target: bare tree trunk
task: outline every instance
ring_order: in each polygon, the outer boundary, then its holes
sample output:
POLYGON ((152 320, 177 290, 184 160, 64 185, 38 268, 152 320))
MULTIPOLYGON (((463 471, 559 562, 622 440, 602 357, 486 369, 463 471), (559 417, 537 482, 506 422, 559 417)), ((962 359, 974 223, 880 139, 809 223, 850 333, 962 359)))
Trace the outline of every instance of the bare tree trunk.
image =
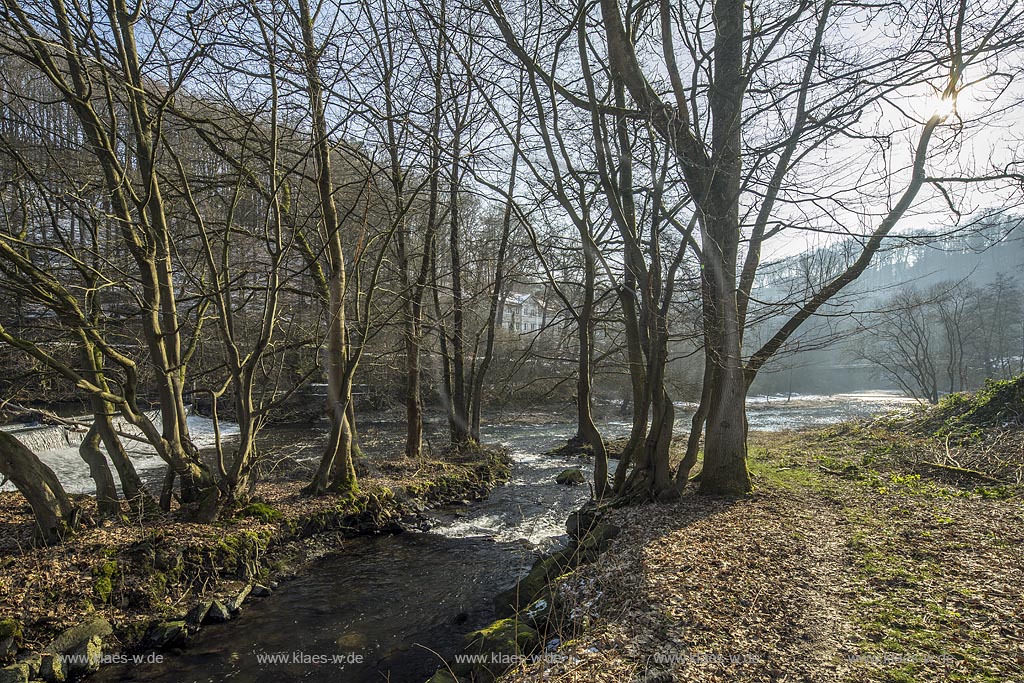
POLYGON ((32 507, 36 520, 38 537, 46 544, 59 542, 78 525, 79 510, 71 502, 52 470, 39 460, 37 456, 13 436, 0 429, 0 475, 11 481, 32 507))
POLYGON ((709 273, 714 347, 711 355, 716 380, 712 392, 706 428, 704 464, 701 477, 701 492, 733 494, 749 492, 751 484, 746 465, 746 421, 745 404, 747 387, 741 348, 742 336, 737 297, 737 258, 740 233, 738 200, 741 189, 741 133, 743 98, 745 83, 743 74, 744 36, 743 32, 744 8, 742 0, 718 0, 715 5, 714 86, 710 94, 710 104, 713 118, 712 149, 715 173, 710 177, 701 225, 705 269, 709 273))
POLYGON ((360 445, 359 432, 357 426, 355 407, 355 401, 350 397, 346 417, 346 426, 350 433, 351 445, 351 450, 353 458, 360 458, 364 457, 364 453, 360 445))
MULTIPOLYGON (((115 518, 120 514, 120 504, 115 483, 106 459, 100 448, 102 435, 99 417, 94 409, 94 419, 79 447, 79 454, 89 467, 90 475, 95 484, 97 506, 100 517, 115 518)), ((87 343, 82 348, 83 365, 90 370, 90 379, 98 386, 102 386, 100 374, 95 366, 97 358, 91 345, 87 343)), ((98 401, 94 398, 92 402, 95 407, 98 401)))
POLYGON ((405 388, 406 432, 405 455, 410 458, 417 458, 422 454, 423 432, 423 411, 422 402, 419 327, 416 323, 411 300, 407 300, 403 305, 405 321, 404 330, 406 384, 405 388))
POLYGON ((351 397, 353 367, 349 363, 346 324, 345 300, 346 290, 346 267, 338 213, 334 195, 335 186, 331 158, 331 148, 325 111, 324 93, 319 70, 319 51, 314 34, 313 17, 308 0, 298 0, 303 52, 303 72, 312 120, 313 149, 316 163, 318 198, 318 206, 327 242, 329 270, 327 321, 328 328, 326 354, 328 393, 328 406, 331 423, 331 435, 319 467, 307 489, 310 493, 319 494, 325 491, 329 483, 328 479, 337 461, 339 485, 352 490, 358 489, 351 452, 351 439, 343 438, 348 408, 351 397))
POLYGON ((99 426, 95 421, 90 427, 79 447, 79 454, 89 467, 90 475, 95 484, 97 505, 100 516, 106 518, 116 518, 120 512, 120 504, 114 479, 104 454, 100 448, 101 438, 99 426))
POLYGON ((481 438, 481 412, 484 382, 492 361, 496 332, 501 327, 503 319, 502 301, 504 296, 505 263, 512 229, 512 214, 519 156, 518 149, 521 137, 522 123, 522 83, 520 89, 520 106, 513 138, 514 144, 505 204, 502 217, 502 224, 486 326, 486 336, 483 357, 475 371, 470 399, 471 409, 471 437, 478 442, 481 438))
MULTIPOLYGON (((406 440, 405 455, 415 459, 422 455, 423 439, 423 415, 421 346, 424 327, 424 300, 434 267, 435 238, 440 218, 440 194, 441 152, 440 131, 442 119, 442 70, 444 54, 443 34, 434 50, 432 75, 433 107, 428 135, 430 149, 426 223, 423 238, 422 255, 414 282, 409 284, 409 276, 412 266, 408 234, 404 224, 398 231, 399 266, 401 270, 404 296, 403 305, 405 354, 406 398, 406 440)), ((402 176, 397 146, 398 137, 394 129, 393 116, 388 116, 389 136, 392 140, 391 151, 392 177, 396 179, 402 176)), ((444 20, 444 6, 443 2, 440 18, 444 20)), ((390 80, 385 78, 386 88, 390 88, 390 80)), ((424 54, 425 62, 429 55, 424 54)))
POLYGON ((643 448, 647 437, 648 423, 648 414, 650 410, 650 394, 648 390, 639 320, 637 315, 635 289, 636 279, 628 270, 624 285, 619 292, 620 306, 622 310, 625 329, 627 358, 630 374, 633 410, 633 420, 629 439, 620 456, 614 477, 614 490, 617 495, 623 493, 628 469, 640 459, 637 455, 643 448))
POLYGON ((100 435, 107 454, 117 472, 125 498, 133 511, 137 513, 156 510, 158 505, 139 476, 115 429, 112 417, 114 413, 110 405, 98 399, 93 399, 94 406, 93 411, 94 424, 98 425, 100 435), (103 404, 97 407, 97 403, 103 404))
MULTIPOLYGON (((101 441, 118 475, 124 495, 132 510, 136 512, 145 512, 157 509, 157 503, 146 489, 121 441, 113 422, 114 406, 100 396, 93 394, 89 397, 93 416, 93 422, 90 433, 95 429, 99 440, 94 442, 97 447, 101 441)), ((103 371, 103 355, 83 336, 83 356, 87 375, 97 387, 109 391, 109 386, 103 371)))
POLYGON ((604 441, 593 419, 592 408, 593 354, 593 344, 596 266, 593 254, 584 248, 584 300, 577 320, 579 352, 577 378, 577 415, 578 433, 580 440, 591 445, 594 453, 594 494, 597 499, 604 497, 608 487, 608 456, 604 441))
POLYGON ((681 493, 689 483, 689 473, 696 464, 699 454, 701 437, 709 410, 712 390, 715 383, 714 365, 708 353, 709 347, 705 342, 705 367, 703 373, 701 395, 698 405, 691 419, 691 426, 687 441, 686 451, 683 458, 678 465, 675 477, 676 489, 681 493))
MULTIPOLYGON (((349 422, 350 414, 348 410, 340 426, 340 437, 339 452, 342 456, 335 459, 334 471, 332 475, 332 481, 329 488, 333 492, 344 493, 353 490, 355 482, 355 474, 353 453, 354 449, 354 432, 349 422)), ((348 404, 351 405, 351 398, 348 404)))
POLYGON ((471 440, 466 388, 465 331, 460 234, 460 211, 459 190, 461 157, 461 138, 462 132, 457 125, 452 145, 453 155, 451 169, 449 200, 449 254, 451 263, 452 297, 451 377, 450 439, 453 446, 463 446, 471 440))

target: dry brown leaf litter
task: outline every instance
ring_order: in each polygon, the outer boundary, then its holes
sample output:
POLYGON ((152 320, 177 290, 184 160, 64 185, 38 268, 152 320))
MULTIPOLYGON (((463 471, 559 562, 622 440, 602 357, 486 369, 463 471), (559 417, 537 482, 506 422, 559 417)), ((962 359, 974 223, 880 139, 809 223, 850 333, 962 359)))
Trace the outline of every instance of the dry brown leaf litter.
MULTIPOLYGON (((834 476, 817 458, 839 452, 834 437, 794 433, 754 436, 756 492, 739 500, 705 498, 690 491, 675 505, 651 505, 614 511, 610 520, 625 529, 609 551, 596 562, 562 579, 557 587, 563 603, 559 625, 546 634, 549 645, 545 656, 508 674, 505 681, 649 681, 851 681, 972 681, 998 683, 1024 681, 1024 519, 1019 498, 992 499, 889 472, 854 478, 834 476)), ((860 458, 864 443, 846 449, 860 458)))

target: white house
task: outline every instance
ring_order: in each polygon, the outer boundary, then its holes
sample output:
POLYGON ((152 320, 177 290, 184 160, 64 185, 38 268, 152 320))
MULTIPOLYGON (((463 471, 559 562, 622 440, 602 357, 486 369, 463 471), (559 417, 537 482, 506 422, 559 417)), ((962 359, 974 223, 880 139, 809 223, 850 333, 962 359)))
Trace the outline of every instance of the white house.
POLYGON ((531 333, 539 331, 547 321, 545 316, 544 303, 533 294, 510 292, 503 303, 502 316, 502 324, 507 330, 521 334, 531 333))

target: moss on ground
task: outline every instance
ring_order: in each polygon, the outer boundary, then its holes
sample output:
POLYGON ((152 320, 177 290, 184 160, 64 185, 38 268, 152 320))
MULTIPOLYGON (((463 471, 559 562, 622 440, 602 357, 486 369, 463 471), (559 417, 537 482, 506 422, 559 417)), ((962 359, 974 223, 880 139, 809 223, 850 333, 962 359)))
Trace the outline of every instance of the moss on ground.
POLYGON ((113 594, 115 577, 118 575, 118 563, 114 559, 109 559, 102 562, 92 569, 93 581, 93 592, 97 599, 102 603, 109 603, 113 594))
POLYGON ((283 516, 280 511, 263 502, 251 502, 241 510, 240 515, 244 517, 252 517, 264 522, 272 522, 280 520, 283 516))
POLYGON ((822 496, 840 502, 852 581, 856 588, 851 612, 857 636, 855 666, 863 680, 897 682, 931 680, 992 682, 1006 680, 1011 656, 998 633, 1001 621, 989 613, 993 605, 975 594, 982 580, 1007 580, 995 574, 1014 540, 986 527, 991 515, 1022 515, 1017 502, 999 499, 1019 493, 1019 488, 1007 486, 995 492, 926 477, 912 467, 932 447, 926 439, 894 436, 888 429, 877 430, 861 425, 843 425, 829 429, 801 434, 753 434, 750 467, 758 487, 811 496, 822 496))

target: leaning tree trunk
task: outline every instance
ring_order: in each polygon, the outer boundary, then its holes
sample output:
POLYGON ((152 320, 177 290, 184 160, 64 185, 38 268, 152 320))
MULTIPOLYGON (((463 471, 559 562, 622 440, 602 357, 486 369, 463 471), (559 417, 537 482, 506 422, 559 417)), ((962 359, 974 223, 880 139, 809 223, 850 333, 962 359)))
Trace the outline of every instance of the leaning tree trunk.
POLYGON ((675 484, 677 491, 682 492, 689 482, 689 473, 696 464, 699 456, 700 442, 710 405, 710 398, 714 381, 714 366, 708 352, 707 342, 705 342, 705 368, 703 374, 701 396, 696 410, 691 419, 691 428, 688 436, 686 450, 683 458, 678 464, 675 476, 675 484))
POLYGON ((345 406, 344 413, 339 425, 337 445, 337 451, 330 476, 329 490, 336 493, 353 493, 359 490, 355 466, 355 455, 358 449, 356 444, 355 415, 352 393, 354 365, 350 364, 342 382, 342 395, 345 406))
POLYGON ((613 488, 616 494, 621 494, 625 486, 627 473, 631 465, 640 459, 637 454, 643 449, 647 434, 650 403, 642 342, 640 332, 640 325, 637 313, 635 289, 635 277, 627 275, 627 280, 619 295, 625 325, 627 354, 631 383, 633 410, 633 421, 629 439, 621 454, 615 473, 613 488))
MULTIPOLYGON (((146 489, 121 441, 113 422, 114 408, 112 404, 101 396, 91 395, 90 400, 93 416, 93 428, 98 430, 98 436, 117 472, 125 498, 134 512, 141 513, 155 511, 159 508, 157 503, 146 489)), ((94 384, 105 389, 109 388, 103 369, 103 356, 94 346, 86 341, 84 353, 85 365, 94 384)))
POLYGON ((347 424, 347 428, 350 433, 352 458, 362 458, 366 456, 361 448, 355 410, 355 402, 350 395, 346 414, 347 424))
POLYGON ((650 371, 651 403, 652 407, 651 424, 645 446, 648 453, 647 460, 652 469, 651 474, 652 478, 650 491, 655 500, 668 500, 673 498, 676 492, 672 484, 672 477, 670 467, 670 451, 673 434, 675 415, 674 405, 665 386, 665 374, 667 362, 667 330, 659 331, 660 338, 656 348, 652 350, 652 361, 650 371))
POLYGON ((159 507, 157 502, 145 486, 121 441, 114 426, 107 402, 99 401, 105 405, 100 411, 94 410, 94 423, 98 425, 101 438, 107 454, 113 464, 118 476, 124 496, 133 512, 155 512, 159 507))
MULTIPOLYGON (((513 151, 506 201, 503 213, 501 231, 486 325, 486 336, 483 357, 473 376, 472 389, 470 397, 471 436, 476 442, 481 442, 481 414, 485 381, 493 356, 497 329, 501 328, 503 320, 503 308, 502 303, 504 296, 505 263, 511 234, 513 205, 512 198, 515 188, 517 176, 518 153, 513 151)), ((522 120, 522 115, 517 120, 515 143, 519 143, 522 120)))
POLYGON ((0 429, 0 475, 11 481, 31 505, 36 521, 38 538, 47 544, 59 542, 77 526, 80 512, 72 503, 52 470, 38 459, 36 455, 13 436, 0 429))
POLYGON ((674 406, 665 386, 665 374, 667 363, 667 322, 659 317, 651 333, 649 357, 646 372, 645 399, 651 407, 651 417, 650 428, 641 448, 637 449, 638 457, 634 467, 620 488, 620 494, 628 499, 647 500, 668 500, 675 497, 677 491, 673 485, 669 463, 675 416, 674 406))
POLYGON ((90 476, 93 480, 95 485, 97 506, 100 517, 107 518, 116 518, 120 512, 120 504, 115 482, 104 453, 100 448, 101 442, 100 425, 94 421, 90 427, 79 447, 79 454, 89 467, 90 476))

